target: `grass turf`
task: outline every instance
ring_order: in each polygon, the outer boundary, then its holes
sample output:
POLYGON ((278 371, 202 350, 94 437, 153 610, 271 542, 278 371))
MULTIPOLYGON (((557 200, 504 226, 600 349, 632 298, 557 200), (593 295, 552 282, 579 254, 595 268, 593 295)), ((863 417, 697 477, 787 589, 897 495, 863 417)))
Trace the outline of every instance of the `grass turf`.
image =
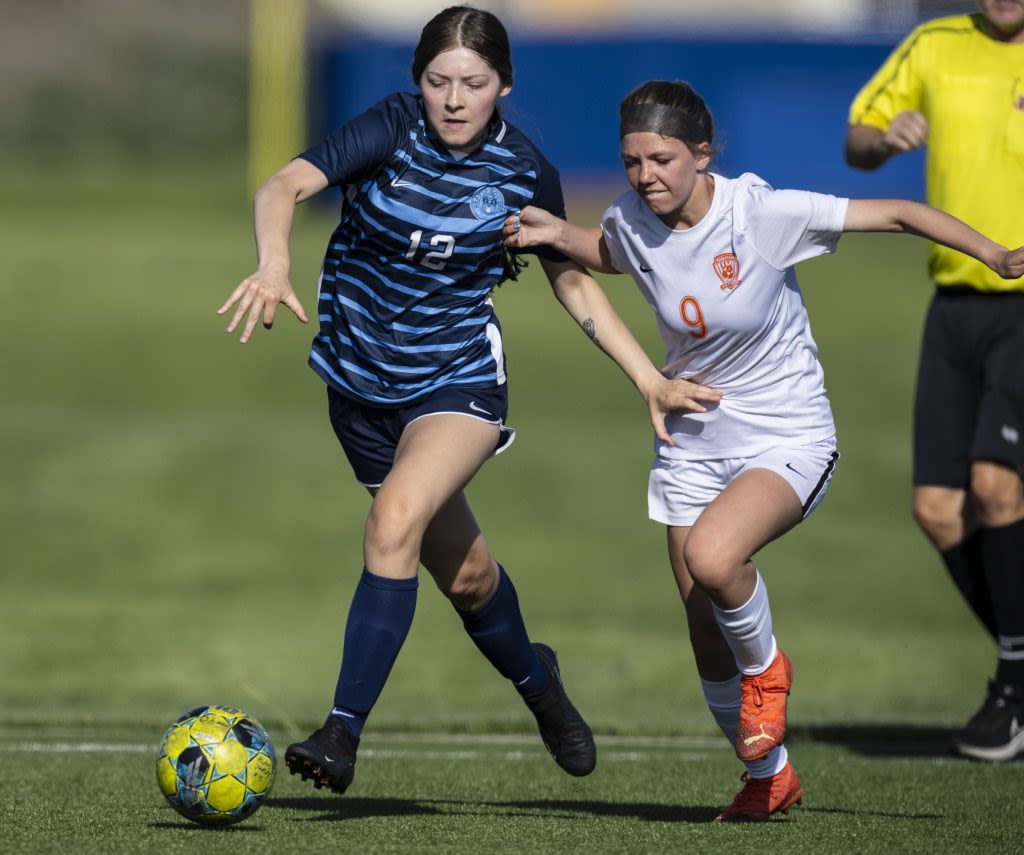
POLYGON ((933 755, 934 744, 918 743, 916 754, 879 756, 872 742, 853 747, 796 740, 794 748, 805 792, 804 804, 766 826, 713 826, 708 823, 736 791, 739 765, 719 741, 606 739, 597 770, 589 779, 574 780, 559 771, 534 739, 411 738, 391 734, 365 740, 353 789, 343 798, 320 793, 280 770, 273 792, 257 815, 227 830, 203 829, 180 817, 162 801, 153 781, 151 746, 143 742, 111 742, 112 732, 61 733, 28 744, 8 729, 0 735, 0 755, 6 772, 0 785, 9 852, 73 846, 74 851, 253 852, 349 850, 364 852, 662 852, 685 848, 726 853, 758 851, 879 853, 944 851, 998 853, 1018 852, 1022 811, 1018 800, 993 798, 993 793, 1012 791, 1019 783, 1019 767, 982 765, 933 755), (60 799, 41 798, 53 790, 60 781, 60 799))

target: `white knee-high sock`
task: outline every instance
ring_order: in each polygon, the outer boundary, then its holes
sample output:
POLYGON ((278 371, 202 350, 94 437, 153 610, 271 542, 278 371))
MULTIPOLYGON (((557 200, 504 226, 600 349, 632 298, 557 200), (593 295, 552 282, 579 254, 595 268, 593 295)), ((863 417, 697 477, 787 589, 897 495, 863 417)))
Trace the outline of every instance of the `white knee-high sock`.
POLYGON ((712 604, 713 611, 722 633, 736 660, 737 665, 742 674, 752 676, 764 672, 775 658, 777 647, 772 628, 772 621, 766 588, 759 573, 755 569, 756 579, 754 592, 745 604, 734 610, 724 610, 712 604))
MULTIPOLYGON (((714 718, 731 746, 734 742, 739 721, 741 700, 740 675, 738 674, 729 680, 722 682, 714 682, 701 679, 701 685, 705 699, 714 718)), ((783 769, 788 761, 788 753, 784 745, 778 745, 766 756, 758 760, 744 763, 750 777, 760 779, 772 777, 783 769)))

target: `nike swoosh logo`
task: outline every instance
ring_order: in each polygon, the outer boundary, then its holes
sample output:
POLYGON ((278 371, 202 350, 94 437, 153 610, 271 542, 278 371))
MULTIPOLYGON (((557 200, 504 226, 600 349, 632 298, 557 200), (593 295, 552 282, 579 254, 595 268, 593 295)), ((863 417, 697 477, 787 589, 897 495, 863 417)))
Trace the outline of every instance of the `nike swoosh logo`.
POLYGON ((803 477, 801 472, 794 467, 791 463, 788 462, 784 465, 799 476, 803 477))
POLYGON ((640 271, 643 272, 653 272, 653 267, 649 266, 646 265, 641 263, 640 267, 640 271))
POLYGON ((1016 717, 1011 720, 1010 735, 1011 739, 1015 739, 1020 733, 1024 732, 1024 728, 1021 727, 1016 717))
POLYGON ((411 182, 396 178, 391 181, 391 186, 395 188, 410 187, 415 185, 411 182))
POLYGON ((469 403, 469 408, 474 411, 489 416, 492 414, 489 411, 478 406, 475 401, 469 403))

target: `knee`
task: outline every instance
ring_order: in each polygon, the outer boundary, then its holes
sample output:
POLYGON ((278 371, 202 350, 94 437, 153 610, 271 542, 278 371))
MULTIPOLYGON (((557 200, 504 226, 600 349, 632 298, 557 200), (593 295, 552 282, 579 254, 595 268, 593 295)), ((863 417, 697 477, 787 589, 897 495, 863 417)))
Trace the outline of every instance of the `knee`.
POLYGON ((1011 524, 1021 517, 1024 509, 1024 498, 1021 480, 1013 470, 992 464, 972 467, 970 489, 976 504, 980 521, 987 526, 1002 526, 1011 524))
POLYGON ((937 499, 926 494, 917 494, 913 501, 913 516, 918 526, 939 549, 944 549, 955 544, 961 536, 963 526, 962 507, 951 502, 937 499))
POLYGON ((695 527, 689 535, 683 549, 683 557, 690 574, 698 585, 712 596, 726 587, 736 568, 736 562, 731 559, 721 544, 714 542, 714 538, 703 536, 695 527))
POLYGON ((379 493, 371 505, 364 536, 364 544, 367 554, 383 559, 415 549, 418 553, 418 545, 422 537, 422 527, 418 522, 419 515, 416 508, 405 496, 379 493))
POLYGON ((457 572, 446 585, 435 578, 441 591, 456 608, 465 611, 477 608, 489 600, 498 585, 499 577, 497 570, 488 553, 484 550, 482 555, 471 552, 462 563, 457 572))

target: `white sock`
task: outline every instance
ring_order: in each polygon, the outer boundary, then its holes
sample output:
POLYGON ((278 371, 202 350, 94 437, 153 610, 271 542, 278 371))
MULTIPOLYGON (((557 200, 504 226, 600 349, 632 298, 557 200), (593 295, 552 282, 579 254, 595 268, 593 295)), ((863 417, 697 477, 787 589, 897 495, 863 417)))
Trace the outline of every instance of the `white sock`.
POLYGON ((709 709, 716 722, 730 744, 734 743, 739 722, 741 698, 740 681, 740 675, 736 674, 727 681, 719 682, 708 681, 700 677, 701 686, 709 709))
POLYGON ((724 610, 712 604, 714 615, 723 635, 735 658, 738 668, 744 675, 753 676, 764 672, 775 658, 777 651, 777 646, 772 630, 772 621, 766 588, 759 573, 755 569, 756 579, 754 592, 745 604, 734 610, 724 610))
MULTIPOLYGON (((730 744, 734 743, 739 720, 741 700, 740 674, 726 681, 716 682, 700 679, 702 690, 708 706, 716 722, 730 744)), ((778 745, 763 758, 753 761, 744 763, 750 777, 759 779, 772 777, 783 769, 788 761, 788 753, 784 745, 778 745)))

